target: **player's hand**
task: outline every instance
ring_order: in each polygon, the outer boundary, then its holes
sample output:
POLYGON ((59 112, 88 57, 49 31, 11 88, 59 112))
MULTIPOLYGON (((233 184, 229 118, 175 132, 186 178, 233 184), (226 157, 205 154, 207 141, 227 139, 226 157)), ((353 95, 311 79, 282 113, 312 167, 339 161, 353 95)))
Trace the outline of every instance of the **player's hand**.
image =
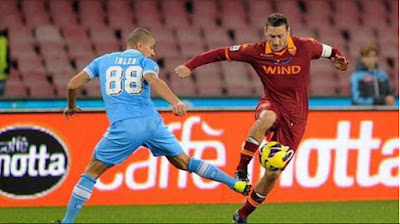
POLYGON ((66 119, 68 119, 72 118, 75 114, 76 113, 81 111, 81 108, 77 107, 73 108, 66 107, 68 108, 65 108, 63 112, 66 119))
POLYGON ((185 78, 189 76, 190 76, 191 72, 191 71, 187 66, 183 65, 180 65, 176 67, 175 70, 176 74, 181 78, 185 78))
POLYGON ((349 62, 344 56, 335 55, 337 56, 333 57, 332 56, 332 61, 337 70, 343 71, 347 70, 347 69, 349 62))
POLYGON ((181 117, 185 116, 186 115, 187 107, 183 102, 180 101, 176 103, 177 104, 172 105, 172 110, 174 115, 181 117))

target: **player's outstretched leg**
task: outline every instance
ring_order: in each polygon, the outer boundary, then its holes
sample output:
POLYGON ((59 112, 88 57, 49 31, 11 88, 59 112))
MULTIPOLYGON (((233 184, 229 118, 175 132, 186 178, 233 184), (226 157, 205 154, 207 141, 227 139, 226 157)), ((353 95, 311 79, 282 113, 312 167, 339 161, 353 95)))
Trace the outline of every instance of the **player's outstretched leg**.
POLYGON ((66 214, 62 221, 60 222, 65 223, 73 223, 78 213, 82 207, 85 202, 89 199, 93 190, 96 179, 93 178, 88 175, 84 174, 83 174, 78 182, 74 188, 68 204, 66 214))
POLYGON ((193 172, 197 174, 202 177, 209 179, 226 184, 227 186, 235 191, 244 195, 248 195, 250 193, 251 187, 250 183, 243 181, 237 180, 228 175, 224 172, 216 167, 202 160, 194 159, 195 158, 190 158, 188 166, 188 170, 189 172, 193 172))
MULTIPOLYGON (((250 183, 243 181, 237 180, 235 179, 216 167, 202 160, 194 159, 196 158, 190 158, 186 153, 182 152, 175 156, 167 156, 168 159, 176 168, 184 170, 195 173, 202 177, 222 183, 226 184, 227 186, 235 191, 244 195, 248 195, 251 191, 251 187, 250 183)), ((177 147, 181 147, 178 144, 177 147)))

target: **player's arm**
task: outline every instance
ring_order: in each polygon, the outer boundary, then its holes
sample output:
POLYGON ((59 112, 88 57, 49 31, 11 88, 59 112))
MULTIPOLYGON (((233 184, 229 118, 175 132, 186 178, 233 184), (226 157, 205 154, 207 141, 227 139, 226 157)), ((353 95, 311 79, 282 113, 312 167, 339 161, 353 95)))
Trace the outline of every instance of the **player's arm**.
POLYGON ((324 58, 331 59, 332 62, 336 69, 343 71, 347 70, 347 69, 349 62, 340 50, 336 48, 330 46, 326 44, 321 43, 315 40, 310 38, 308 41, 309 45, 311 49, 311 54, 312 59, 324 58))
POLYGON ((99 62, 102 57, 100 57, 95 59, 87 66, 80 72, 71 79, 67 87, 67 101, 68 105, 65 109, 64 111, 64 115, 68 118, 72 117, 76 112, 80 111, 80 108, 76 106, 76 90, 77 90, 90 80, 95 78, 99 76, 99 71, 98 66, 100 62, 99 62))
POLYGON ((177 66, 175 69, 176 74, 181 78, 185 78, 189 76, 193 70, 200 66, 214 62, 226 60, 225 52, 225 48, 217 48, 219 49, 214 49, 201 54, 196 56, 182 65, 177 66))
POLYGON ((186 105, 182 102, 180 100, 171 90, 165 82, 159 78, 156 74, 152 73, 148 73, 143 76, 146 81, 156 92, 158 94, 169 103, 172 105, 172 110, 174 114, 174 115, 182 117, 185 116, 187 110, 186 105))
POLYGON ((249 45, 244 44, 242 45, 237 45, 229 47, 225 47, 211 50, 202 54, 196 56, 182 65, 180 65, 174 70, 179 77, 184 78, 188 77, 194 69, 203 65, 219 61, 237 61, 248 62, 249 58, 244 49, 249 45))
POLYGON ((76 112, 80 111, 80 108, 76 106, 76 91, 80 88, 91 79, 87 72, 83 70, 73 77, 68 84, 67 89, 67 104, 68 104, 64 111, 64 115, 68 118, 72 117, 76 112))

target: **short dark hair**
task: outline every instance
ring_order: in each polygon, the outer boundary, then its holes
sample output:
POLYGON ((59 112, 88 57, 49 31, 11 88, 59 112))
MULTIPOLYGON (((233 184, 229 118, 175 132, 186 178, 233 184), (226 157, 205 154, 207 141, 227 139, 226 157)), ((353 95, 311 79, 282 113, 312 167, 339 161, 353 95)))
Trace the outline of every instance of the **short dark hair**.
POLYGON ((274 13, 270 15, 269 15, 266 22, 266 27, 270 26, 277 27, 282 25, 286 25, 285 26, 287 30, 289 26, 288 20, 285 15, 284 15, 280 13, 274 13))
POLYGON ((360 50, 360 55, 361 57, 368 56, 369 53, 371 52, 375 52, 377 56, 378 54, 379 56, 379 51, 376 45, 371 43, 369 43, 364 45, 363 45, 360 50))
POLYGON ((129 34, 127 42, 128 45, 135 45, 139 43, 140 41, 145 42, 147 41, 149 37, 153 37, 153 36, 149 30, 142 28, 138 28, 134 30, 129 34))

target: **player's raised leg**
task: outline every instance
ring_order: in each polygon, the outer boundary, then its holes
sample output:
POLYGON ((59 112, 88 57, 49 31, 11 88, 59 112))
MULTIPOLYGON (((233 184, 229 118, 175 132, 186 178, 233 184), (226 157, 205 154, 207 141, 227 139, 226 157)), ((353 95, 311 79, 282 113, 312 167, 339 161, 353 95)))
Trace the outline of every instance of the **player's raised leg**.
POLYGON ((143 145, 150 149, 154 156, 166 156, 167 158, 176 168, 184 170, 195 173, 202 177, 226 184, 228 186, 232 189, 244 195, 248 195, 250 192, 251 186, 248 182, 244 181, 240 181, 235 179, 228 175, 224 172, 216 167, 204 161, 189 157, 183 150, 176 138, 172 133, 165 125, 160 117, 156 122, 159 126, 154 130, 158 130, 152 135, 152 137, 146 141, 143 145))
POLYGON ((260 103, 256 110, 260 110, 258 117, 256 121, 253 125, 250 130, 249 135, 245 143, 240 155, 240 160, 238 165, 236 169, 236 179, 244 181, 248 181, 247 168, 249 163, 253 157, 264 137, 269 128, 271 128, 275 122, 277 117, 276 113, 272 110, 262 110, 265 104, 270 103, 268 102, 264 103, 260 103))
POLYGON ((176 167, 179 169, 185 170, 191 172, 193 172, 202 177, 222 183, 226 184, 230 188, 235 191, 244 195, 248 195, 250 193, 251 187, 250 183, 243 181, 237 180, 233 178, 218 168, 210 164, 205 161, 189 157, 186 153, 183 152, 176 156, 167 156, 168 160, 176 167))
POLYGON ((90 197, 97 179, 97 178, 111 167, 98 160, 94 158, 92 158, 84 173, 74 188, 68 204, 67 209, 65 216, 62 221, 62 223, 73 223, 76 217, 83 205, 90 197))

